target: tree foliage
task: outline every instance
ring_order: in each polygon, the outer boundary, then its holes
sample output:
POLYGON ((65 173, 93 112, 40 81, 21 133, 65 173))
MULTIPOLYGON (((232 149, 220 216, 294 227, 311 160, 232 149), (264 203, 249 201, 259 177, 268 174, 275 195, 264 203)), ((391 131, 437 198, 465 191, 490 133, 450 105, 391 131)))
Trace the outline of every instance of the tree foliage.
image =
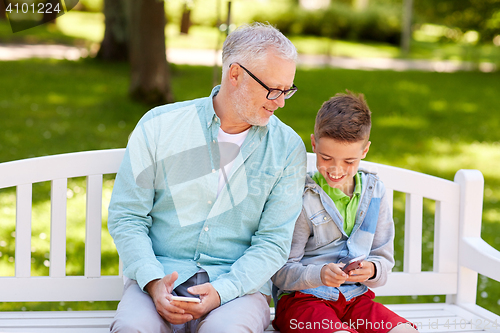
POLYGON ((419 21, 423 22, 441 24, 451 27, 455 27, 459 28, 463 31, 474 30, 479 32, 481 41, 491 41, 495 35, 500 35, 500 0, 418 0, 414 2, 414 8, 419 21))

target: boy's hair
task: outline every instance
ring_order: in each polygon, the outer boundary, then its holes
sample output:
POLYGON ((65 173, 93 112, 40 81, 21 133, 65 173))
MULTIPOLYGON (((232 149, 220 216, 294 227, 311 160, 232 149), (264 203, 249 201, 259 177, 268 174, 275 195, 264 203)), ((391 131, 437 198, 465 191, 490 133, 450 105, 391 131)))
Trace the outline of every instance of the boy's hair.
POLYGON ((327 101, 323 103, 316 117, 314 132, 315 139, 318 140, 323 137, 327 137, 342 142, 346 142, 350 143, 364 140, 368 143, 371 126, 371 112, 364 98, 363 94, 354 94, 346 89, 347 94, 339 93, 327 101))

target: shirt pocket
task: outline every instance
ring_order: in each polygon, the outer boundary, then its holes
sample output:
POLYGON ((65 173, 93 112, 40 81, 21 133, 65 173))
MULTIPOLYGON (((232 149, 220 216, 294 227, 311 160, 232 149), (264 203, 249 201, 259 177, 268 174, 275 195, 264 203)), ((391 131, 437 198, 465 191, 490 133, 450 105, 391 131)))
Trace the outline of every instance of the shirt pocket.
POLYGON ((328 213, 324 209, 314 214, 310 219, 312 223, 313 233, 313 238, 316 248, 323 246, 332 242, 337 239, 341 238, 342 234, 337 226, 333 220, 328 213))

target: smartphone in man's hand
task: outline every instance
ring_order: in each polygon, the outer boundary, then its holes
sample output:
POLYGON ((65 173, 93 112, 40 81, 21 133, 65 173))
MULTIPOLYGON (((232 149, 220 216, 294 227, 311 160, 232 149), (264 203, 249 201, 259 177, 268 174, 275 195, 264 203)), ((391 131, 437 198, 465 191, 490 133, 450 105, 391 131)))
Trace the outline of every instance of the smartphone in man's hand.
POLYGON ((174 296, 173 296, 172 295, 172 300, 177 301, 188 302, 199 303, 201 302, 199 298, 193 297, 174 296))

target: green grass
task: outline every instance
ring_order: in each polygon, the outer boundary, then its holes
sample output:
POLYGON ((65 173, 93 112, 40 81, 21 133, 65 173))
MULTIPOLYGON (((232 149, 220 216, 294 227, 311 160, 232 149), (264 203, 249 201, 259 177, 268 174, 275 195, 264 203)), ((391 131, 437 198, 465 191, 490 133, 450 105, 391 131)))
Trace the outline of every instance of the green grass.
MULTIPOLYGON (((500 73, 479 73, 473 72, 441 73, 375 71, 371 72, 333 69, 298 69, 295 81, 300 91, 276 114, 299 133, 310 152, 309 136, 312 132, 315 114, 324 100, 345 89, 364 93, 373 113, 372 145, 366 160, 407 168, 452 180, 455 172, 462 168, 480 169, 485 177, 485 192, 482 236, 491 245, 500 250, 500 210, 498 204, 500 197, 500 177, 497 172, 500 156, 499 108, 500 73)), ((0 81, 0 162, 32 157, 78 151, 124 147, 130 132, 148 107, 130 101, 127 95, 129 76, 127 64, 105 64, 91 60, 75 62, 47 60, 28 60, 12 62, 0 62, 1 77, 9 79, 0 81)), ((83 256, 84 218, 83 213, 85 184, 83 179, 71 179, 68 188, 68 256, 67 273, 71 275, 83 275, 83 256)), ((48 275, 49 233, 49 184, 43 183, 34 186, 32 248, 32 275, 48 275)), ((13 189, 0 190, 0 272, 6 276, 14 274, 14 230, 15 199, 13 189)), ((178 101, 209 95, 213 70, 207 67, 173 66, 173 90, 178 101)), ((52 303, 48 304, 6 303, 0 305, 0 310, 41 309, 114 309, 117 302, 97 302, 93 303, 52 303)), ((500 287, 498 282, 480 277, 478 303, 500 315, 500 287)), ((424 221, 424 242, 423 269, 431 269, 434 203, 426 199, 424 221)), ((103 219, 103 274, 118 274, 117 256, 106 228, 106 215, 103 219)), ((402 270, 403 211, 404 201, 402 195, 396 194, 395 213, 396 235, 396 270, 402 270)), ((444 301, 443 295, 416 298, 404 297, 385 299, 386 302, 399 302, 444 301)), ((111 177, 105 179, 103 212, 105 213, 113 182, 111 177)))
POLYGON ((53 24, 45 24, 26 30, 15 33, 13 33, 8 20, 0 20, 0 43, 18 43, 41 44, 72 44, 76 42, 75 38, 73 36, 69 36, 61 32, 57 25, 53 24))

